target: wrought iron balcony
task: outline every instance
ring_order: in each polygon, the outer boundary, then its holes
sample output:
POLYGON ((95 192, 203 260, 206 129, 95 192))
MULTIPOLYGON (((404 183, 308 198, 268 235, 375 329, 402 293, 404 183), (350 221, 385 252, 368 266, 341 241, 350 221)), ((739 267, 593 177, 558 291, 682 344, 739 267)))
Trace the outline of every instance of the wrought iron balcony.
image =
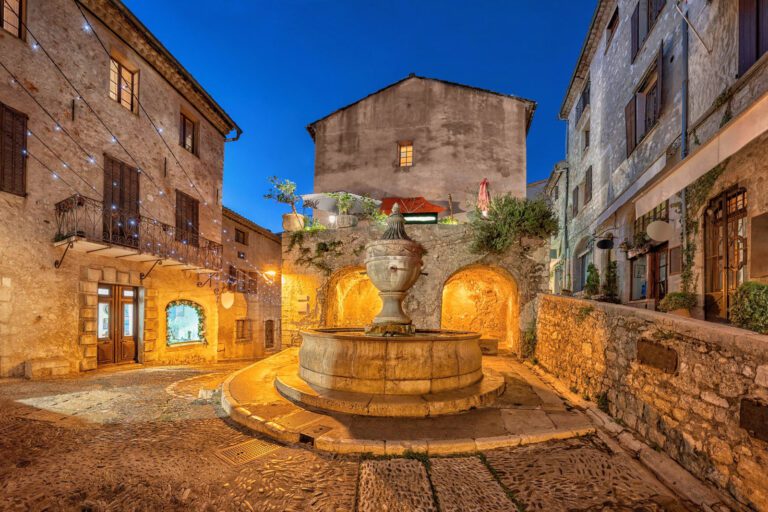
POLYGON ((182 230, 154 219, 141 215, 137 212, 106 206, 100 201, 80 195, 73 195, 55 205, 57 230, 54 242, 56 246, 63 246, 70 250, 118 258, 130 261, 159 262, 165 267, 177 267, 183 270, 191 270, 203 273, 213 273, 221 271, 223 250, 222 245, 202 237, 195 231, 182 230))

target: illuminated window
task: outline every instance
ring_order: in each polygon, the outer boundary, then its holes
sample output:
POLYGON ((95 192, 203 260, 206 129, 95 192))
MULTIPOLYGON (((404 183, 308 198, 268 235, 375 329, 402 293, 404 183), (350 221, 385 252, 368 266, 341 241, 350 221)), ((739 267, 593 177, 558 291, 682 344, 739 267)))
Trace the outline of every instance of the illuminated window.
POLYGON ((203 308, 199 305, 193 302, 184 300, 170 302, 166 308, 167 336, 167 343, 170 345, 179 343, 200 342, 205 342, 205 316, 203 308))
POLYGON ((136 112, 138 107, 138 71, 131 71, 122 64, 113 58, 110 58, 110 77, 109 92, 110 98, 132 112, 136 112))
POLYGON ((20 39, 22 36, 22 0, 3 0, 3 9, 2 28, 20 39))
POLYGON ((409 167, 413 165, 413 143, 409 141, 398 142, 399 166, 402 167, 409 167))
POLYGON ((182 113, 180 123, 180 145, 190 153, 197 154, 197 144, 196 123, 191 119, 182 113))

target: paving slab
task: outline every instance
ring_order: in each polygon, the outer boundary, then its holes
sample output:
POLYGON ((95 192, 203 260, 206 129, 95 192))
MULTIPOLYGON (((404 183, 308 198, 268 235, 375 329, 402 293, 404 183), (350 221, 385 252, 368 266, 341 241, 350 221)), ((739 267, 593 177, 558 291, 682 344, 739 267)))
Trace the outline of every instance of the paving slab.
POLYGON ((430 478, 435 489, 441 512, 506 512, 515 510, 515 505, 477 456, 454 458, 435 458, 430 461, 430 478))
POLYGON ((438 510, 434 502, 429 481, 425 467, 420 461, 413 459, 393 459, 391 460, 371 460, 363 461, 360 467, 358 511, 363 512, 433 512, 438 510))

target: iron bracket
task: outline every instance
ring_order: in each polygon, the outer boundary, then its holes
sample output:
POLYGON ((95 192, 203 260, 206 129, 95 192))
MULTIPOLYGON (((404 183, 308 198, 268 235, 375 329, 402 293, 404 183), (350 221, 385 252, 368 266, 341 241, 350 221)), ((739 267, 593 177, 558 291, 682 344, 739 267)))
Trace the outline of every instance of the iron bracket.
POLYGON ((54 266, 56 269, 60 268, 60 267, 64 260, 70 248, 73 248, 74 244, 74 241, 69 241, 66 246, 64 253, 63 252, 62 257, 54 262, 54 266))
POLYGON ((203 287, 210 283, 214 274, 212 273, 210 273, 205 281, 201 282, 198 281, 197 284, 198 287, 203 287))
POLYGON ((140 281, 143 282, 151 273, 157 265, 161 264, 162 260, 158 259, 153 264, 150 268, 146 273, 140 273, 140 281))

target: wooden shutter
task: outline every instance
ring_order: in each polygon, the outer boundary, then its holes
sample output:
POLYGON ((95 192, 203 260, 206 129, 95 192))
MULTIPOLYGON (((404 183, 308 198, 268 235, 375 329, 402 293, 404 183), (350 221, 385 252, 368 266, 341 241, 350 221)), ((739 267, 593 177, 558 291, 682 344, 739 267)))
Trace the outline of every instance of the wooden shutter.
POLYGON ((631 155, 635 148, 636 144, 636 97, 634 94, 630 101, 625 108, 626 141, 627 157, 631 155))
POLYGON ((592 196, 593 179, 592 174, 592 167, 587 169, 585 179, 584 203, 585 205, 591 200, 592 196))
POLYGON ((574 217, 578 214, 579 208, 579 188, 578 186, 573 189, 572 196, 572 216, 574 217))
POLYGON ((635 59, 639 50, 640 42, 640 2, 638 2, 632 15, 631 20, 631 62, 634 62, 635 59))
POLYGON ((176 240, 181 241, 185 240, 191 245, 198 246, 199 220, 199 202, 190 196, 178 190, 176 192, 176 240))
POLYGON ((739 11, 738 15, 739 19, 739 74, 742 75, 757 61, 758 39, 758 0, 739 0, 739 11))
POLYGON ((664 96, 663 95, 663 66, 664 62, 663 51, 663 42, 662 42, 659 49, 656 60, 656 71, 657 75, 656 96, 654 108, 655 109, 655 117, 656 123, 660 118, 664 96))
POLYGON ((22 196, 26 196, 26 160, 27 116, 5 105, 0 102, 0 190, 22 196))
POLYGON ((757 54, 756 59, 758 59, 764 54, 768 52, 768 0, 758 0, 757 13, 757 23, 758 21, 757 30, 758 35, 757 48, 757 54))

